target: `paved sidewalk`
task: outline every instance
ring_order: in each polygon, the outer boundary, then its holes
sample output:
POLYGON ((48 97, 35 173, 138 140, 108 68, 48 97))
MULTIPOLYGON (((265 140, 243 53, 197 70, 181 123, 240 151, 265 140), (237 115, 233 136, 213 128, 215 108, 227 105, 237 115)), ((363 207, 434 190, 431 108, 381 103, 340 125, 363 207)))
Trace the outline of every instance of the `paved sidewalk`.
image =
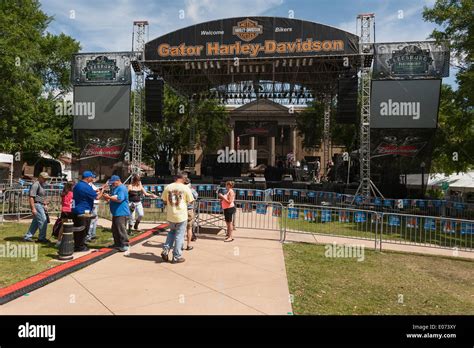
POLYGON ((133 246, 128 256, 118 253, 6 304, 0 307, 0 314, 198 314, 280 314, 285 315, 292 312, 289 296, 282 246, 279 242, 279 232, 238 229, 234 243, 224 243, 222 236, 204 235, 194 244, 195 248, 191 251, 184 251, 185 263, 179 264, 163 263, 160 256, 162 243, 165 239, 165 233, 155 236, 140 244, 133 246))

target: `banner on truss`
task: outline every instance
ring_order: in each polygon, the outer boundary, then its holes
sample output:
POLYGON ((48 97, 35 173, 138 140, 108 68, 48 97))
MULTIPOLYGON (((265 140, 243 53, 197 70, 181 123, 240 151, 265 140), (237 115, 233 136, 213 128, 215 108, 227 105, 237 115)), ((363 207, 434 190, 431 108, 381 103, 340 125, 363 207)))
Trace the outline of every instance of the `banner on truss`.
POLYGON ((450 51, 447 43, 442 43, 438 44, 432 41, 419 41, 415 42, 374 43, 374 58, 373 79, 401 79, 440 78, 449 76, 449 71, 450 51))

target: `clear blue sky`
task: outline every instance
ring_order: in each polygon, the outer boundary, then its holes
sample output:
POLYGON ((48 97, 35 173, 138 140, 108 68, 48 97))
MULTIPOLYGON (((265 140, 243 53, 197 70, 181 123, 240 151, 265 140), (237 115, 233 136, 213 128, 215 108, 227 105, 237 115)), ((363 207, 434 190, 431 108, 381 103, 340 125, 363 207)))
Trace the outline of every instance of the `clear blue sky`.
MULTIPOLYGON (((434 24, 425 22, 422 17, 423 6, 432 7, 434 0, 236 0, 230 1, 224 0, 96 0, 41 0, 42 9, 54 19, 49 28, 51 32, 57 34, 62 32, 73 37, 81 43, 82 52, 113 51, 131 51, 132 26, 133 20, 149 20, 149 40, 175 30, 194 24, 220 18, 258 15, 288 17, 291 12, 298 19, 303 19, 332 26, 355 33, 357 14, 370 12, 376 15, 376 41, 381 42, 426 40, 435 26, 434 24), (184 13, 184 18, 180 19, 180 14, 184 13)), ((451 70, 450 77, 443 80, 447 83, 454 84, 455 71, 451 70)))

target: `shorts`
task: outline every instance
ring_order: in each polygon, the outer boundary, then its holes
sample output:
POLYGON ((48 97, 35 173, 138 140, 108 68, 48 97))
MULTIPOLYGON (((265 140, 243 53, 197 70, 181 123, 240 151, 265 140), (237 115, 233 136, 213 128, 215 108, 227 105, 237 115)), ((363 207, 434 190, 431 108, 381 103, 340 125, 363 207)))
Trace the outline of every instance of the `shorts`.
POLYGON ((193 221, 195 216, 194 210, 190 209, 188 211, 188 217, 187 222, 188 224, 192 224, 193 221))
POLYGON ((228 222, 232 222, 233 218, 234 213, 235 215, 236 209, 235 207, 231 207, 231 208, 224 209, 224 213, 225 221, 228 222))

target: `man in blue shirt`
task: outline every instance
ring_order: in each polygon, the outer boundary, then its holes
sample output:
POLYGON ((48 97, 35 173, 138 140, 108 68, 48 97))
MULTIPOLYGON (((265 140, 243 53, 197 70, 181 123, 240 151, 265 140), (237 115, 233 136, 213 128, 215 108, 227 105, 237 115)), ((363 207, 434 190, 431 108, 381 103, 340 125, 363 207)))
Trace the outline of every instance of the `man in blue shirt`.
POLYGON ((108 182, 111 187, 111 194, 104 194, 105 199, 110 202, 110 209, 112 216, 112 232, 114 240, 114 245, 112 246, 123 252, 129 250, 129 243, 127 231, 127 221, 130 214, 128 198, 128 190, 126 186, 122 184, 120 176, 113 175, 108 182))
POLYGON ((82 179, 73 187, 73 201, 72 208, 74 226, 78 227, 84 225, 85 229, 79 232, 74 232, 75 251, 86 251, 89 249, 85 244, 85 239, 89 230, 91 219, 83 216, 86 212, 91 213, 94 205, 94 200, 102 198, 103 192, 103 188, 99 189, 97 193, 89 184, 94 181, 95 175, 92 171, 84 171, 82 175, 82 179))

